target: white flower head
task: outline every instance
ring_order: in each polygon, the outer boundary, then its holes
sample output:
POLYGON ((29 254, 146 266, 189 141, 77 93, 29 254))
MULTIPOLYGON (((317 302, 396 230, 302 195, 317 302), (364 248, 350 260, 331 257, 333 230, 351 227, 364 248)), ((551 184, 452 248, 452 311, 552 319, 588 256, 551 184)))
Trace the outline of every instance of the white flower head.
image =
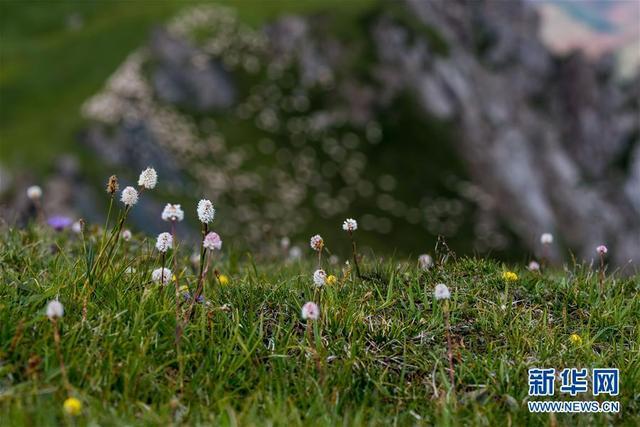
POLYGON ((203 246, 205 249, 214 250, 219 250, 221 249, 222 241, 220 237, 217 233, 213 232, 209 232, 205 237, 203 241, 203 246))
POLYGON ((534 260, 532 260, 528 265, 528 269, 531 271, 538 271, 540 270, 540 266, 539 263, 534 260))
POLYGON ((298 246, 294 246, 290 248, 289 253, 289 260, 296 260, 300 259, 302 255, 302 251, 300 247, 298 246))
POLYGON ((283 250, 287 250, 290 246, 291 242, 289 238, 287 237, 282 237, 280 241, 280 246, 283 250))
POLYGON ((46 314, 49 319, 61 318, 63 316, 64 312, 64 308, 62 304, 57 300, 53 300, 48 303, 46 310, 46 314))
POLYGON ((543 233, 540 238, 540 240, 541 244, 545 245, 549 245, 553 243, 554 238, 552 234, 550 233, 543 233))
POLYGON ((130 230, 126 229, 121 232, 121 236, 124 241, 130 241, 132 237, 132 233, 130 230))
POLYGON ((156 245, 155 245, 157 250, 162 253, 165 253, 172 247, 173 243, 173 238, 171 234, 167 232, 164 232, 159 234, 157 238, 156 245))
POLYGON ((167 268, 157 268, 152 271, 152 281, 160 283, 164 285, 168 284, 171 280, 172 274, 171 270, 167 268))
POLYGON ((71 229, 75 234, 79 234, 82 233, 83 229, 83 226, 81 221, 76 221, 72 224, 71 229))
POLYGON ((356 220, 351 218, 347 218, 343 223, 342 227, 344 231, 352 232, 357 230, 358 226, 357 222, 356 220))
POLYGON ((139 177, 138 185, 146 189, 152 189, 156 186, 157 182, 157 174, 154 168, 149 167, 142 171, 139 177))
POLYGON ((131 206, 135 205, 138 201, 138 192, 135 188, 131 186, 128 186, 122 190, 121 197, 121 201, 127 206, 131 206))
POLYGON ((209 223, 214 220, 215 214, 215 210, 210 200, 203 199, 198 202, 197 208, 197 212, 200 222, 205 223, 209 223))
POLYGON ((183 221, 184 217, 184 212, 181 208, 181 204, 170 204, 168 203, 163 210, 161 216, 162 220, 169 222, 173 221, 178 222, 183 221))
POLYGON ((317 269, 313 274, 313 280, 314 284, 318 287, 322 287, 325 283, 327 278, 327 275, 325 271, 321 269, 317 269))
POLYGON ((324 246, 324 242, 322 237, 318 234, 316 234, 310 238, 310 247, 314 250, 320 252, 321 252, 324 246))
POLYGON ((431 256, 427 254, 423 254, 418 257, 418 262, 421 269, 426 270, 430 269, 434 264, 433 260, 431 256))
POLYGON ((597 253, 601 256, 607 254, 608 250, 608 248, 604 245, 599 245, 596 249, 597 253))
POLYGON ((317 320, 319 317, 319 309, 317 305, 313 302, 308 302, 303 305, 301 312, 301 315, 304 320, 317 320))
POLYGON ((30 200, 37 200, 41 198, 42 196, 42 188, 36 185, 32 186, 28 187, 26 192, 27 196, 30 200))
POLYGON ((126 274, 132 274, 136 273, 136 269, 134 267, 130 266, 126 268, 125 271, 126 274))
POLYGON ((449 299, 450 297, 450 292, 448 288, 445 284, 439 283, 441 284, 437 284, 434 291, 434 295, 437 300, 449 299))

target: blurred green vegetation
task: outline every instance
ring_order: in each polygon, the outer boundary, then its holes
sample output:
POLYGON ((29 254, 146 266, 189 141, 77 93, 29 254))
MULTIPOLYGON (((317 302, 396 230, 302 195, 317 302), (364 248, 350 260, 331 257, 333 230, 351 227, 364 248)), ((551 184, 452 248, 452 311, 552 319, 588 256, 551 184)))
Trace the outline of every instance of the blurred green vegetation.
MULTIPOLYGON (((82 126, 79 109, 86 99, 100 89, 108 77, 129 53, 145 41, 153 27, 164 23, 168 18, 182 9, 203 2, 178 0, 126 2, 122 1, 63 1, 59 2, 4 0, 0 3, 0 147, 4 165, 16 169, 29 168, 35 175, 48 172, 56 155, 63 152, 79 152, 74 145, 75 136, 82 126)), ((250 25, 258 25, 282 13, 308 13, 340 7, 341 32, 347 31, 352 17, 375 4, 375 0, 352 0, 345 2, 335 0, 275 1, 245 0, 223 0, 215 3, 236 7, 240 19, 250 25)))

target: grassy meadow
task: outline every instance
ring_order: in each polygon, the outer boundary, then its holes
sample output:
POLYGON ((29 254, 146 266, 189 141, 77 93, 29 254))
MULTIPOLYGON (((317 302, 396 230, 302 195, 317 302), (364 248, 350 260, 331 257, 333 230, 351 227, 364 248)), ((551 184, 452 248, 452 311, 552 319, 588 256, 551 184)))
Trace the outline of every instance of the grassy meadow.
MULTIPOLYGON (((210 269, 204 273, 204 301, 195 304, 192 318, 186 322, 179 347, 176 343, 176 326, 189 309, 189 299, 178 297, 180 304, 176 313, 176 279, 182 292, 195 292, 200 270, 190 247, 181 247, 176 235, 176 260, 171 249, 163 261, 174 273, 165 286, 152 281, 152 271, 163 263, 152 238, 136 235, 129 241, 120 240, 102 270, 91 267, 100 264, 98 252, 110 242, 97 225, 86 225, 84 233, 56 232, 34 223, 25 230, 4 228, 0 244, 0 425, 376 425, 637 425, 640 421, 639 278, 606 277, 601 295, 598 273, 583 265, 539 272, 503 265, 487 259, 459 258, 439 246, 432 269, 422 270, 414 260, 379 259, 371 254, 361 257, 362 280, 345 263, 330 264, 325 256, 322 267, 337 280, 317 289, 311 277, 317 266, 317 255, 308 247, 300 259, 266 259, 247 251, 235 250, 231 241, 210 256, 210 269), (527 411, 527 369, 533 367, 619 367, 621 413, 615 414, 534 415, 527 411), (449 382, 444 308, 450 309, 452 357, 455 368, 455 388, 449 382), (47 303, 55 298, 64 305, 64 316, 53 323, 45 314, 47 303), (301 319, 301 306, 311 300, 321 307, 318 321, 301 319), (76 415, 65 414, 62 404, 71 395, 83 405, 76 415), (435 300, 434 285, 445 282, 451 291, 451 300, 435 300), (512 268, 518 279, 506 282, 502 274, 512 268), (55 348, 54 329, 60 332, 60 355, 55 348)), ((351 247, 346 232, 343 241, 325 242, 329 247, 351 247)), ((194 207, 185 214, 196 216, 194 207)))

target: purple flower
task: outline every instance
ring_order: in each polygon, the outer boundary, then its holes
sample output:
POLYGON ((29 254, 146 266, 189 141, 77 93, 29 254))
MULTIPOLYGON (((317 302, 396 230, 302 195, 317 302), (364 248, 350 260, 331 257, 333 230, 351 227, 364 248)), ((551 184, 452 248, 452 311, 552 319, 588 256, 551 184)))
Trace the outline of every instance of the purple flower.
POLYGON ((57 231, 61 231, 71 225, 73 221, 71 218, 65 216, 58 215, 47 218, 47 224, 57 231))

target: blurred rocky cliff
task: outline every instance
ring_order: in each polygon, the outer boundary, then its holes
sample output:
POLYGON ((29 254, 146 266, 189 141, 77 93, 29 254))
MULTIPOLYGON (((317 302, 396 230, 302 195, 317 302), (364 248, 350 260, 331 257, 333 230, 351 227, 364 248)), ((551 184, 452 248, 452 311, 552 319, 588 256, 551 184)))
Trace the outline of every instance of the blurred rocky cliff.
MULTIPOLYGON (((364 242, 374 248, 416 253, 429 250, 440 235, 458 252, 488 252, 511 259, 539 252, 539 234, 552 231, 560 243, 554 256, 559 261, 561 248, 572 250, 579 258, 593 259, 596 245, 606 242, 617 266, 640 261, 640 80, 616 81, 612 61, 606 57, 593 61, 578 53, 556 57, 539 41, 539 18, 529 3, 519 1, 411 0, 402 2, 385 2, 348 28, 336 27, 336 11, 312 16, 285 16, 259 30, 240 23, 233 10, 209 5, 190 9, 150 35, 149 42, 131 54, 100 91, 82 107, 88 123, 81 142, 105 163, 105 177, 110 170, 129 171, 131 181, 139 169, 151 164, 157 168, 165 189, 143 212, 155 212, 164 201, 191 203, 200 195, 210 197, 219 206, 219 226, 226 236, 267 247, 284 235, 304 240, 313 232, 336 234, 343 217, 354 216, 360 220, 364 242)), ((149 224, 141 213, 140 224, 149 224)))

